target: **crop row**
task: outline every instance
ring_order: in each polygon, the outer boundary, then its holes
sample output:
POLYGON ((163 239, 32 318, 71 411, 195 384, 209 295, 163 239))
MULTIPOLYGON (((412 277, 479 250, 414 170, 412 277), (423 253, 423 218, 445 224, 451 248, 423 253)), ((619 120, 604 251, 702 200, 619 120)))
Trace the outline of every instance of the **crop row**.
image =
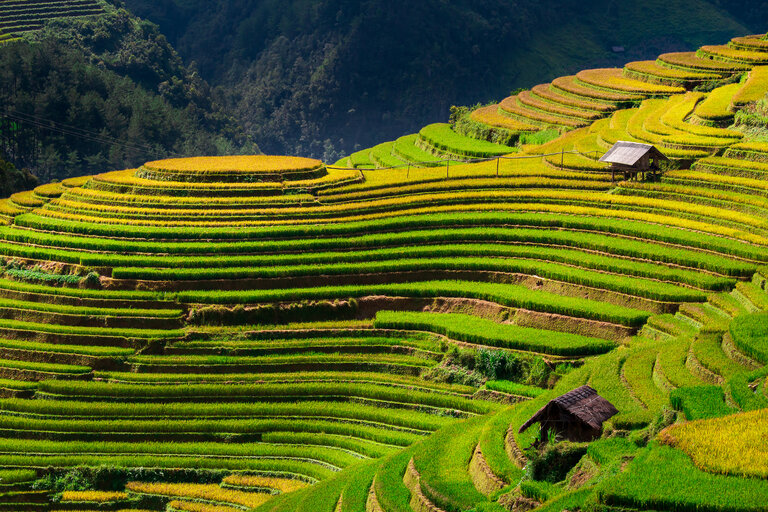
POLYGON ((625 77, 621 68, 608 68, 606 69, 593 69, 580 71, 576 76, 579 81, 594 87, 634 95, 635 99, 639 99, 640 95, 670 95, 685 92, 684 88, 644 82, 625 77))
MULTIPOLYGON (((228 353, 247 351, 251 351, 267 353, 317 348, 319 350, 327 348, 360 347, 384 348, 399 347, 411 347, 430 352, 436 352, 440 350, 440 345, 434 340, 423 337, 406 338, 402 336, 355 336, 342 333, 329 333, 324 337, 308 337, 298 336, 294 338, 289 335, 279 338, 237 340, 223 339, 199 340, 175 342, 170 348, 174 350, 197 349, 224 350, 228 353)), ((378 331, 371 331, 372 335, 378 331)))
POLYGON ((638 95, 614 90, 604 90, 587 84, 578 80, 576 76, 565 76, 556 78, 552 81, 551 86, 554 92, 576 98, 580 100, 595 100, 602 103, 623 104, 634 102, 641 98, 638 95))
POLYGON ((311 435, 324 434, 369 441, 390 446, 407 446, 420 439, 429 431, 399 430, 388 424, 349 420, 342 418, 335 420, 327 418, 306 418, 295 416, 283 419, 187 419, 177 420, 165 418, 140 420, 134 419, 41 419, 0 414, 0 432, 23 438, 35 437, 56 439, 58 434, 63 439, 77 439, 81 440, 122 437, 128 440, 138 439, 142 435, 152 436, 155 440, 172 436, 186 437, 204 435, 219 439, 223 436, 241 436, 290 435, 311 435))
POLYGON ((533 188, 555 189, 596 190, 606 190, 610 188, 610 184, 606 181, 591 180, 583 181, 572 179, 559 179, 535 177, 500 177, 498 178, 448 180, 426 184, 404 185, 365 191, 330 194, 320 198, 324 205, 333 202, 346 202, 355 200, 380 198, 395 194, 402 195, 431 193, 462 190, 477 190, 492 189, 499 190, 533 188))
POLYGON ((69 453, 59 454, 31 453, 23 448, 20 452, 0 454, 0 465, 7 467, 32 468, 73 468, 78 466, 165 469, 192 469, 203 472, 207 470, 254 471, 277 473, 288 473, 311 479, 321 479, 328 478, 337 472, 318 461, 310 459, 284 457, 280 458, 202 457, 198 456, 153 454, 117 454, 69 453))
POLYGON ((624 75, 630 78, 640 79, 642 81, 674 86, 683 86, 694 83, 710 80, 715 80, 720 77, 715 74, 684 70, 665 67, 660 66, 656 61, 634 61, 626 64, 624 68, 624 75))
POLYGON ((453 421, 451 418, 404 409, 387 409, 363 404, 336 402, 311 401, 295 403, 146 403, 55 401, 45 400, 1 399, 0 409, 6 413, 44 417, 76 419, 158 419, 162 418, 189 419, 283 418, 293 418, 326 420, 334 418, 341 419, 358 420, 419 430, 433 431, 453 421))
POLYGON ((768 364, 768 350, 765 349, 764 341, 768 335, 768 312, 739 316, 730 324, 730 331, 731 337, 735 345, 738 349, 761 363, 768 364))
POLYGON ((714 173, 720 173, 729 175, 746 177, 760 179, 764 179, 768 174, 768 163, 757 161, 737 159, 733 158, 712 156, 697 162, 695 166, 695 170, 708 170, 714 173))
MULTIPOLYGON (((410 232, 414 246, 403 240, 401 246, 380 249, 321 252, 317 247, 313 252, 251 256, 141 257, 118 256, 80 260, 90 265, 131 265, 136 278, 151 278, 157 275, 172 276, 176 279, 199 279, 215 269, 246 267, 254 270, 259 267, 319 268, 333 262, 338 266, 347 263, 367 263, 376 266, 377 262, 417 259, 426 262, 431 258, 485 258, 488 264, 494 264, 489 258, 505 258, 497 264, 507 264, 514 268, 516 258, 556 262, 571 266, 608 272, 689 284, 704 289, 718 290, 733 285, 733 280, 690 270, 670 267, 646 261, 659 261, 714 271, 729 275, 749 276, 755 267, 734 262, 724 257, 645 243, 638 244, 631 240, 619 241, 614 238, 591 234, 556 232, 547 234, 548 240, 536 240, 537 230, 489 228, 481 233, 499 242, 493 244, 474 239, 480 230, 445 230, 442 234, 457 234, 456 238, 478 242, 462 244, 451 243, 437 244, 424 232, 410 232), (645 261, 638 261, 588 252, 592 251, 638 258, 645 261), (580 247, 586 250, 577 250, 562 247, 580 247), (166 274, 162 267, 170 268, 166 274)), ((350 249, 356 245, 354 239, 348 239, 350 249)), ((128 277, 130 273, 122 275, 113 272, 113 277, 128 277)), ((380 246, 388 245, 384 236, 380 246)))
POLYGON ((68 354, 82 355, 96 357, 122 357, 134 354, 134 349, 105 346, 86 346, 74 345, 54 344, 23 340, 16 340, 0 339, 0 349, 8 349, 39 353, 68 354))
MULTIPOLYGON (((357 233, 453 226, 484 226, 518 224, 541 227, 560 227, 608 232, 714 250, 735 255, 748 255, 749 259, 764 260, 764 251, 758 250, 731 238, 741 239, 756 244, 768 244, 768 239, 733 229, 671 216, 648 213, 616 211, 574 206, 536 205, 536 209, 549 214, 514 211, 493 211, 494 204, 484 207, 460 208, 465 213, 437 211, 433 209, 422 209, 417 216, 411 212, 377 216, 373 219, 351 219, 347 222, 324 225, 288 225, 257 228, 239 227, 163 227, 159 226, 111 225, 48 218, 33 214, 21 215, 14 220, 17 225, 38 230, 103 236, 171 240, 175 239, 236 240, 346 235, 357 233), (699 231, 695 235, 686 231, 699 231), (668 229, 674 227, 683 229, 668 229)), ((63 234, 47 238, 56 245, 71 244, 72 239, 63 234)), ((81 238, 77 238, 79 247, 97 249, 81 238)), ((185 252, 201 253, 208 252, 193 245, 194 249, 185 252)), ((168 243, 168 247, 191 247, 185 243, 178 244, 168 243)), ((110 243, 102 238, 99 242, 110 243)))
POLYGON ((684 121, 686 117, 692 113, 704 96, 699 93, 687 93, 682 99, 673 103, 661 117, 662 122, 672 128, 691 134, 690 136, 673 135, 664 140, 685 143, 691 145, 713 146, 718 145, 729 145, 738 141, 743 135, 736 131, 712 127, 695 125, 684 121))
POLYGON ((5 319, 0 319, 0 329, 23 331, 28 331, 51 334, 120 337, 151 338, 175 338, 183 336, 183 331, 179 330, 142 329, 132 328, 112 328, 92 327, 74 326, 51 324, 37 323, 5 319))
POLYGON ((753 66, 768 63, 768 55, 764 52, 743 50, 724 45, 708 45, 702 47, 697 51, 697 55, 714 60, 719 60, 727 62, 731 62, 753 66))
POLYGON ((746 141, 732 146, 726 151, 725 156, 733 158, 739 158, 748 160, 763 161, 768 160, 768 143, 757 141, 746 141))
POLYGON ((217 196, 235 196, 279 194, 283 193, 287 190, 313 190, 355 182, 362 179, 358 170, 329 170, 327 177, 297 181, 287 181, 282 183, 268 182, 240 183, 222 183, 216 182, 208 183, 157 181, 140 178, 135 175, 135 170, 115 171, 97 175, 83 186, 87 188, 134 194, 139 193, 178 196, 196 196, 200 197, 217 196))
POLYGON ((474 393, 475 387, 456 384, 452 384, 429 381, 413 376, 393 374, 385 374, 373 372, 340 372, 324 371, 312 372, 232 374, 221 373, 215 374, 143 374, 112 372, 96 372, 94 376, 103 381, 122 383, 159 384, 168 385, 191 383, 245 383, 258 382, 262 383, 279 382, 287 383, 316 382, 334 382, 388 385, 395 387, 466 395, 474 393))
POLYGON ((503 100, 499 105, 500 111, 514 119, 518 119, 522 122, 534 123, 542 127, 555 127, 562 126, 572 128, 583 126, 587 121, 565 117, 546 111, 534 108, 528 105, 523 104, 518 96, 511 96, 503 100))
POLYGON ((302 459, 327 463, 337 467, 343 467, 356 462, 357 457, 331 447, 313 447, 296 444, 290 445, 263 443, 180 443, 146 442, 142 443, 122 442, 104 442, 25 440, 0 438, 0 451, 4 453, 25 452, 30 454, 55 454, 59 455, 83 453, 100 454, 142 454, 175 455, 194 455, 200 458, 220 456, 224 457, 261 458, 266 457, 302 459))
MULTIPOLYGON (((245 401, 276 398, 293 397, 298 400, 306 398, 318 399, 324 397, 363 397, 387 402, 410 403, 459 410, 479 414, 485 413, 492 409, 489 403, 470 400, 462 397, 390 387, 385 385, 332 383, 259 384, 243 385, 221 384, 194 384, 175 386, 166 386, 127 384, 108 384, 93 382, 76 384, 72 382, 62 385, 54 381, 41 382, 37 391, 58 395, 62 398, 72 399, 93 398, 126 399, 144 399, 163 400, 169 402, 179 399, 196 398, 236 398, 245 401)), ((599 340, 594 340, 595 343, 606 343, 599 340)))
POLYGON ((133 493, 170 496, 178 498, 199 499, 216 503, 230 503, 250 508, 254 508, 270 500, 272 496, 268 493, 256 493, 224 488, 216 484, 172 483, 162 483, 130 482, 125 485, 127 490, 133 493))
MULTIPOLYGON (((397 266, 400 258, 422 258, 421 266, 430 264, 423 258, 472 257, 504 257, 500 262, 487 261, 488 265, 506 265, 514 271, 515 262, 506 258, 525 258, 556 262, 599 270, 686 283, 707 289, 721 289, 732 281, 688 270, 669 268, 650 263, 636 262, 573 250, 580 249, 685 266, 736 277, 750 277, 756 266, 714 254, 628 239, 618 239, 599 234, 533 229, 469 228, 438 231, 419 231, 388 235, 372 235, 355 239, 320 239, 313 241, 242 243, 242 251, 259 248, 267 254, 259 256, 216 256, 176 257, 99 255, 4 244, 0 244, 0 250, 7 255, 42 258, 94 266, 133 265, 133 269, 115 269, 114 277, 195 279, 237 275, 242 272, 258 275, 257 266, 268 267, 263 275, 290 275, 294 272, 317 273, 318 265, 328 265, 328 261, 337 261, 337 271, 345 271, 367 261, 384 268, 397 266), (318 252, 339 247, 380 247, 394 244, 393 248, 343 252, 318 252), (274 255, 282 248, 315 251, 294 255, 274 255), (161 266, 176 267, 168 270, 144 268, 161 266), (296 265, 290 271, 279 268, 287 265, 296 265), (486 244, 487 239, 505 243, 486 244), (546 247, 509 244, 540 244, 546 247), (455 241, 478 243, 451 244, 455 241), (442 242, 449 245, 430 245, 442 242)), ((41 293, 68 293, 60 289, 24 286, 6 281, 2 287, 41 293)), ((51 306, 61 312, 80 313, 78 308, 51 306)), ((119 292, 111 292, 103 298, 124 296, 119 292)), ((89 296, 83 292, 72 290, 70 295, 89 296)), ((198 243, 177 248, 193 249, 198 243)), ((80 239, 90 244, 99 240, 80 239)))
POLYGON ((615 106, 609 103, 602 103, 594 99, 580 98, 559 93, 548 84, 541 84, 530 89, 534 95, 546 101, 589 112, 597 112, 605 114, 613 110, 615 106))
POLYGON ((710 474, 698 469, 684 452, 663 446, 651 446, 636 456, 626 469, 616 477, 605 481, 597 488, 597 496, 602 503, 612 506, 646 510, 674 510, 679 512, 710 511, 735 512, 749 512, 763 510, 768 496, 768 486, 764 480, 710 474))
MULTIPOLYGON (((8 255, 42 258, 93 266, 173 267, 168 275, 192 277, 190 273, 216 268, 324 264, 329 262, 348 263, 395 260, 399 258, 459 257, 481 256, 514 257, 548 260, 595 269, 663 279, 678 280, 707 287, 706 282, 717 288, 724 284, 701 276, 684 278, 682 272, 639 264, 632 270, 629 263, 605 256, 585 254, 573 248, 703 269, 731 276, 751 276, 755 266, 719 255, 632 239, 620 239, 602 234, 560 230, 545 230, 536 228, 470 227, 458 229, 428 230, 366 235, 359 237, 232 243, 211 245, 199 243, 167 244, 163 246, 167 253, 181 254, 207 250, 226 254, 230 251, 254 254, 247 256, 197 256, 193 258, 177 256, 133 256, 60 251, 21 245, 1 244, 0 249, 8 255), (342 248, 360 248, 344 252, 333 250, 342 248), (289 251, 306 251, 299 254, 284 254, 289 251), (369 248, 388 246, 392 248, 363 250, 369 248)), ((60 237, 23 231, 1 232, 5 237, 42 245, 61 243, 90 246, 105 242, 104 250, 118 244, 106 239, 60 237)), ((161 252, 160 244, 123 242, 123 249, 139 252, 161 252)), ((685 232, 681 232, 679 243, 686 245, 685 232)))
POLYGON ((517 152, 516 148, 470 138, 454 132, 450 125, 441 123, 436 123, 423 127, 419 133, 420 138, 436 149, 460 156, 481 158, 517 152))
MULTIPOLYGON (((660 301, 687 302, 703 301, 707 295, 701 292, 662 282, 589 271, 579 268, 535 260, 448 257, 440 259, 407 259, 362 263, 320 264, 280 267, 240 267, 221 269, 178 269, 114 268, 112 276, 117 279, 180 280, 197 280, 285 278, 317 276, 338 276, 362 274, 385 274, 395 272, 441 272, 464 271, 498 272, 537 275, 544 278, 614 291, 660 301)), ((393 281, 387 277, 386 282, 393 281)))
POLYGON ((86 374, 91 372, 91 368, 83 366, 34 362, 0 359, 0 369, 6 369, 27 371, 51 374, 62 374, 79 375, 86 374))
POLYGON ((133 317, 154 318, 177 318, 182 314, 181 310, 167 309, 109 308, 78 307, 78 306, 56 304, 17 300, 6 298, 0 298, 0 308, 5 309, 27 310, 70 315, 87 316, 133 317))
POLYGON ((222 487, 239 488, 268 489, 284 493, 296 491, 307 487, 308 483, 298 479, 288 478, 280 478, 269 476, 241 474, 232 474, 222 479, 222 487))
POLYGON ((527 108, 556 116, 560 116, 564 117, 563 122, 571 122, 575 121, 574 125, 581 125, 586 122, 600 118, 600 114, 571 108, 563 105, 549 102, 532 94, 531 91, 523 91, 517 95, 518 105, 523 108, 527 108))
POLYGON ((506 130, 513 133, 522 132, 530 132, 537 131, 539 128, 516 120, 508 116, 503 115, 498 112, 499 107, 498 103, 474 110, 470 115, 471 120, 499 129, 506 130))
MULTIPOLYGON (((307 222, 322 218, 328 221, 343 218, 391 216, 406 213, 416 209, 425 213, 436 208, 486 210, 494 208, 515 211, 535 210, 556 213, 565 212, 576 213, 585 211, 602 216, 630 217, 638 213, 642 219, 662 212, 670 217, 668 224, 699 222, 707 227, 708 231, 721 231, 715 224, 731 225, 752 229, 766 226, 766 220, 712 207, 703 207, 678 201, 660 201, 638 197, 607 195, 602 193, 558 190, 518 190, 514 191, 485 191, 457 193, 438 193, 419 196, 408 196, 310 208, 294 211, 290 208, 274 210, 261 210, 256 217, 235 212, 230 215, 220 211, 206 220, 206 216, 212 212, 203 213, 203 217, 191 217, 187 220, 160 215, 158 220, 134 218, 132 223, 150 226, 183 225, 196 226, 200 228, 221 226, 224 218, 228 219, 223 225, 236 226, 241 223, 248 225, 259 222, 276 223, 294 221, 307 222)), ((95 212, 96 218, 78 213, 38 210, 43 214, 60 219, 96 220, 107 223, 125 223, 127 217, 138 217, 132 214, 126 214, 126 218, 121 218, 121 214, 104 210, 95 212)), ((745 239, 753 240, 753 236, 741 235, 745 239)))
POLYGON ((578 356, 603 353, 614 348, 614 343, 604 340, 577 335, 497 323, 489 320, 466 315, 449 313, 445 314, 431 313, 382 311, 377 314, 375 323, 377 327, 426 331, 436 332, 461 341, 510 349, 531 351, 546 354, 570 356, 578 356))
POLYGON ((199 209, 218 208, 250 208, 284 206, 293 206, 315 202, 314 195, 301 193, 284 195, 250 196, 199 197, 171 196, 118 193, 96 189, 80 188, 64 193, 62 198, 69 201, 94 204, 112 204, 137 208, 164 208, 170 211, 177 208, 195 208, 199 209))
POLYGON ((764 180, 704 172, 692 171, 674 171, 666 174, 663 178, 663 182, 678 183, 685 185, 690 185, 703 186, 716 189, 739 192, 752 195, 761 195, 768 190, 768 183, 764 180))
POLYGON ((713 187, 702 187, 696 182, 688 183, 684 185, 667 182, 660 184, 641 184, 628 182, 621 185, 619 193, 635 194, 663 199, 675 199, 687 197, 690 202, 701 204, 726 208, 754 215, 765 215, 768 202, 765 198, 751 194, 745 194, 740 191, 723 190, 713 187))
POLYGON ((726 122, 733 118, 734 114, 731 108, 732 99, 741 86, 738 82, 714 89, 702 102, 698 104, 694 112, 696 116, 704 120, 717 123, 722 122, 726 122))
POLYGON ((445 165, 441 158, 425 151, 418 147, 416 143, 419 138, 419 134, 412 134, 398 138, 395 142, 392 149, 394 154, 405 161, 415 163, 424 166, 440 166, 445 165))
POLYGON ((177 292, 172 295, 179 300, 192 303, 245 304, 281 301, 340 299, 377 295, 418 297, 464 297, 492 301, 505 306, 603 321, 629 326, 640 326, 647 318, 649 313, 628 308, 589 300, 562 296, 546 292, 533 291, 523 286, 480 282, 452 281, 428 281, 422 282, 369 285, 329 286, 325 287, 266 290, 231 291, 209 291, 177 292))

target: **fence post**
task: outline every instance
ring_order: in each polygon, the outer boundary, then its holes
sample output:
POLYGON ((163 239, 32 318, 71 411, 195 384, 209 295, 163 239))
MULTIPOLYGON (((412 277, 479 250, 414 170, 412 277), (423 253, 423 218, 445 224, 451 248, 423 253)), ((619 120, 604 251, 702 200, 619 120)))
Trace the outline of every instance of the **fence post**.
POLYGON ((497 157, 496 173, 496 177, 499 177, 499 171, 500 157, 497 157))
POLYGON ((411 164, 412 163, 408 162, 407 173, 406 179, 408 180, 409 179, 411 164))
POLYGON ((561 149, 561 163, 560 168, 561 172, 563 171, 564 163, 564 149, 565 148, 561 149))

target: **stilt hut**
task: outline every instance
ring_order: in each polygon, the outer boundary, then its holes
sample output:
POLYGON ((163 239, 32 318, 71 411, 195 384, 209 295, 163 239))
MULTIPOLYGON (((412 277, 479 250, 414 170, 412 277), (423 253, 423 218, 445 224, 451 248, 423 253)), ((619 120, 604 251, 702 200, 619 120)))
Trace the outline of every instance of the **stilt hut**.
POLYGON ((598 438, 602 433, 603 422, 619 412, 612 404, 597 394, 595 390, 588 385, 584 385, 552 400, 543 407, 521 426, 519 433, 523 432, 536 422, 541 424, 541 441, 546 442, 549 435, 554 435, 558 438, 575 442, 586 442, 598 438))
POLYGON ((653 145, 633 142, 621 141, 617 141, 614 145, 608 152, 601 157, 599 161, 611 164, 612 181, 615 181, 615 176, 617 172, 622 173, 625 179, 637 178, 641 174, 644 178, 647 172, 654 176, 660 171, 660 165, 662 161, 668 161, 667 157, 653 145))

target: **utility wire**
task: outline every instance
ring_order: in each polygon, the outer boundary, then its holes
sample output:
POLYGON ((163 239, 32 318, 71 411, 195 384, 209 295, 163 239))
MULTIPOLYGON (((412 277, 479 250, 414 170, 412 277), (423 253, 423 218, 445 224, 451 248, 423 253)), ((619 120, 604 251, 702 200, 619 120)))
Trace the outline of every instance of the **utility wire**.
POLYGON ((5 109, 0 111, 0 115, 4 117, 40 128, 66 135, 101 144, 113 146, 118 146, 128 150, 138 151, 159 156, 181 156, 174 152, 169 152, 160 151, 148 145, 126 142, 119 139, 81 128, 61 123, 30 114, 5 109))

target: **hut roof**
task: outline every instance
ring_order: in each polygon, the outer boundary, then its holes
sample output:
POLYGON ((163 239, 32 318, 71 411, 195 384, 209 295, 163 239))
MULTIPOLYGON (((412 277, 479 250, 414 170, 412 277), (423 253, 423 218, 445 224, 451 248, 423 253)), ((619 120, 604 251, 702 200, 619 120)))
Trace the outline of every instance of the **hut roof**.
POLYGON ((668 160, 666 156, 662 153, 653 145, 633 142, 621 141, 617 141, 609 151, 600 158, 600 162, 620 164, 628 166, 633 166, 642 158, 647 154, 651 152, 651 157, 668 160))
POLYGON ((619 412, 610 402, 598 395, 595 390, 586 384, 554 399, 544 406, 525 423, 519 429, 520 434, 533 424, 546 418, 547 412, 551 407, 557 407, 566 411, 593 429, 600 429, 603 422, 619 412))

